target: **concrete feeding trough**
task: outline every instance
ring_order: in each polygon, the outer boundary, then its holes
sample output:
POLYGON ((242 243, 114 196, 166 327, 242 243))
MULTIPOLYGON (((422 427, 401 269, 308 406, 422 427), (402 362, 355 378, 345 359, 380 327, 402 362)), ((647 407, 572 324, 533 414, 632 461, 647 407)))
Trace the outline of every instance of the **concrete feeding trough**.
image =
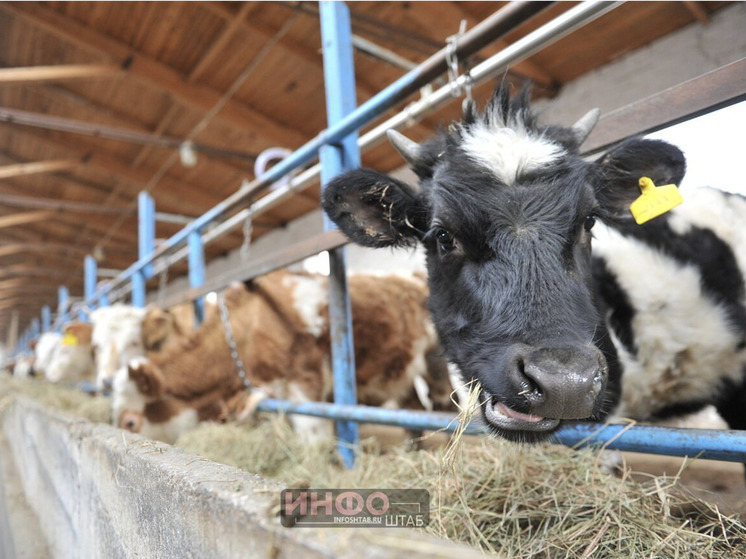
POLYGON ((353 557, 357 558, 482 557, 476 550, 444 541, 410 529, 376 528, 342 528, 338 529, 284 528, 279 519, 279 497, 282 485, 242 471, 118 429, 61 414, 22 397, 12 397, 0 412, 0 553, 3 558, 91 557, 262 558, 302 557, 307 558, 353 557))

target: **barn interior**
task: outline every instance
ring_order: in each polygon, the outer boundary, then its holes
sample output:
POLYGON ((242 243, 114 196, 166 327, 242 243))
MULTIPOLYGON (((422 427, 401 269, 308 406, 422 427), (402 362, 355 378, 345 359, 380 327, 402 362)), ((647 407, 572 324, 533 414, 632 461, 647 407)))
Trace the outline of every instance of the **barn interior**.
MULTIPOLYGON (((285 266, 316 266, 315 253, 346 244, 342 237, 326 235, 319 203, 321 186, 314 157, 292 173, 284 187, 262 183, 261 176, 289 154, 317 140, 328 125, 318 2, 0 2, 0 258, 0 334, 5 359, 23 351, 39 331, 90 310, 90 291, 107 294, 110 303, 133 301, 132 275, 120 279, 140 259, 138 217, 143 192, 152 198, 156 214, 154 271, 145 282, 146 302, 168 307, 285 266), (183 244, 170 241, 208 213, 219 215, 202 228, 205 276, 195 285, 183 244), (86 267, 95 264, 95 285, 86 284, 86 267)), ((649 133, 746 99, 745 5, 740 2, 617 2, 571 31, 557 32, 538 48, 519 54, 469 90, 481 107, 499 80, 507 79, 517 89, 530 81, 534 101, 548 121, 571 124, 591 106, 601 107, 602 118, 586 146, 590 155, 630 135, 649 133)), ((356 102, 360 106, 420 64, 439 60, 426 84, 414 88, 361 130, 363 166, 404 176, 402 159, 380 133, 381 125, 399 117, 395 128, 420 141, 460 115, 466 88, 423 110, 420 102, 454 81, 454 75, 473 69, 583 3, 566 2, 460 2, 349 2, 354 48, 356 102), (521 9, 509 27, 492 29, 463 56, 453 58, 460 40, 497 12, 521 9)), ((687 472, 724 510, 742 512, 746 498, 740 463, 731 468, 690 468, 687 472)), ((423 269, 422 256, 411 251, 381 254, 347 245, 349 270, 423 269)), ((150 453, 168 455, 179 475, 194 464, 160 445, 146 446, 127 438, 127 459, 150 453)), ((249 484, 248 479, 200 463, 202 477, 224 483, 249 484)), ((116 481, 120 488, 152 466, 122 461, 116 481)), ((5 436, 28 429, 23 410, 12 410, 5 436)), ((675 476, 682 465, 676 461, 651 467, 675 476)), ((95 428, 93 435, 112 447, 120 443, 95 428)), ((345 556, 345 543, 331 538, 337 556, 345 556)), ((591 557, 595 546, 591 540, 578 556, 591 557)), ((54 417, 52 432, 71 429, 54 417)), ((423 557, 435 551, 419 539, 423 557)), ((69 459, 61 454, 48 456, 49 461, 69 459)), ((443 554, 469 551, 449 548, 443 554)))

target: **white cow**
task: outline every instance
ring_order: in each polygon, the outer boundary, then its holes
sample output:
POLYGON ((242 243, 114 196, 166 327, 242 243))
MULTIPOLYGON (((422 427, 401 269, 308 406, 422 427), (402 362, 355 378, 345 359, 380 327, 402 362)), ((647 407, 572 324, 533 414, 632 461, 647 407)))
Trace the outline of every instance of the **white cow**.
POLYGON ((34 360, 32 365, 32 369, 35 374, 46 375, 55 353, 61 345, 63 337, 59 332, 53 331, 49 331, 41 334, 34 348, 34 360))
POLYGON ((127 364, 131 359, 145 355, 145 349, 142 339, 142 322, 147 310, 122 303, 93 310, 90 317, 93 325, 92 344, 96 370, 96 385, 99 390, 110 390, 116 370, 127 364))

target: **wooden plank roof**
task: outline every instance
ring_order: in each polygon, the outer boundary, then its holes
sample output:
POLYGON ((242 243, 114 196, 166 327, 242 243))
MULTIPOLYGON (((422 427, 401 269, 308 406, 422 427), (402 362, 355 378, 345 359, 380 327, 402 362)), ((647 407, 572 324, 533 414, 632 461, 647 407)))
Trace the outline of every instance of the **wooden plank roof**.
MULTIPOLYGON (((12 310, 19 311, 21 329, 46 305, 56 308, 56 285, 67 285, 72 296, 83 295, 83 254, 94 254, 101 268, 124 269, 137 259, 136 197, 141 190, 151 191, 158 211, 195 218, 237 190, 244 179, 254 179, 254 157, 269 147, 299 148, 325 128, 324 90, 318 4, 309 2, 52 2, 0 2, 0 171, 0 336, 5 336, 12 310), (214 151, 199 153, 194 168, 180 165, 177 144, 187 139, 214 151)), ((703 22, 730 2, 629 2, 510 69, 513 77, 534 80, 536 95, 552 96, 568 82, 666 34, 698 21, 703 22)), ((354 33, 415 64, 443 47, 465 19, 469 29, 507 3, 503 2, 362 2, 349 3, 354 33)), ((363 102, 405 73, 404 69, 359 50, 355 55, 358 102, 363 102)), ((253 232, 256 238, 318 207, 318 186, 314 186, 263 215, 253 232)), ((481 60, 573 6, 573 2, 558 2, 475 55, 481 60)), ((439 123, 458 117, 461 101, 455 100, 407 131, 415 140, 428 136, 439 123)), ((365 154, 363 164, 388 171, 400 165, 400 159, 388 145, 380 144, 365 154)), ((241 246, 240 230, 208 245, 207 261, 241 246)), ((156 237, 167 238, 181 228, 179 224, 159 222, 156 237)), ((476 97, 486 97, 493 85, 487 84, 476 89, 476 97)), ((171 274, 185 273, 177 265, 171 274)))

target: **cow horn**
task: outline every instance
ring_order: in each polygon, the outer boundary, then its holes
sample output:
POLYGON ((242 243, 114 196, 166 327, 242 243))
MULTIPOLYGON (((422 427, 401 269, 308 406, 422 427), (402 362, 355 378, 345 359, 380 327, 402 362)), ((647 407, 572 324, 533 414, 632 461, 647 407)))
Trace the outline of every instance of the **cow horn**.
POLYGON ((574 124, 572 128, 574 134, 578 142, 580 146, 586 139, 598 121, 600 115, 600 111, 597 107, 589 111, 574 124))
POLYGON ((420 146, 415 142, 409 139, 394 129, 388 129, 387 134, 388 138, 391 143, 407 163, 413 166, 417 163, 420 153, 420 146))

